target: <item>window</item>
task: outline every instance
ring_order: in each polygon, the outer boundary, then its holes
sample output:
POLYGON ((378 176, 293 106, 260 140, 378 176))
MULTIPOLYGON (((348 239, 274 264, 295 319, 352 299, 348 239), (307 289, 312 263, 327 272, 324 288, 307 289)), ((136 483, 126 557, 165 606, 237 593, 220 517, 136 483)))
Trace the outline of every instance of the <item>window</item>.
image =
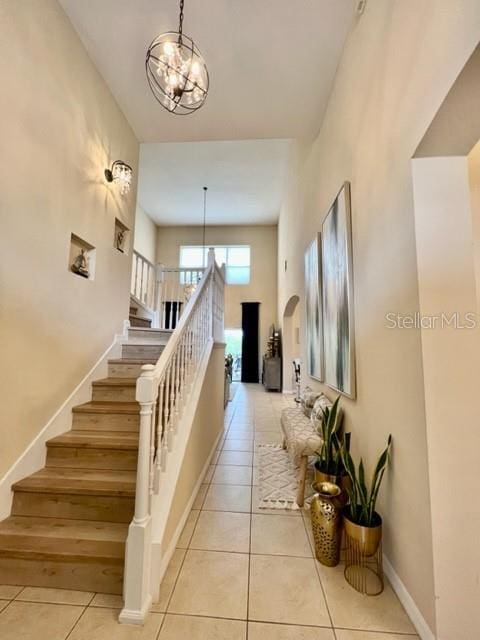
MULTIPOLYGON (((250 278, 250 246, 214 246, 215 256, 216 262, 220 267, 224 262, 226 266, 226 283, 234 285, 244 285, 249 284, 250 278)), ((208 257, 208 251, 210 247, 194 246, 180 246, 180 268, 200 268, 206 266, 208 257)))

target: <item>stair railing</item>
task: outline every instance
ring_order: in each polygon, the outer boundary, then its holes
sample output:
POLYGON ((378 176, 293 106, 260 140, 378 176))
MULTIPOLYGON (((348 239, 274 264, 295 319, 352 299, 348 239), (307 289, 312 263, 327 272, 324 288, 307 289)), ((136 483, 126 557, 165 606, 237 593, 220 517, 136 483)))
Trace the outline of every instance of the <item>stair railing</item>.
POLYGON ((155 324, 157 328, 164 329, 174 329, 190 298, 201 279, 205 268, 176 268, 166 267, 162 264, 158 264, 156 268, 156 286, 155 303, 156 319, 155 324))
POLYGON ((128 623, 142 622, 151 604, 150 570, 151 556, 151 512, 152 494, 158 493, 163 473, 167 470, 169 457, 179 425, 203 357, 209 344, 223 339, 224 319, 224 268, 219 269, 215 262, 214 252, 211 248, 208 255, 208 264, 190 297, 174 331, 171 336, 156 365, 144 365, 136 387, 136 398, 140 405, 140 428, 134 517, 130 525, 127 541, 125 565, 124 590, 125 606, 120 615, 120 620, 128 623))
POLYGON ((137 251, 133 250, 132 272, 131 283, 131 296, 138 302, 150 309, 153 309, 155 304, 156 276, 156 270, 155 265, 137 251))

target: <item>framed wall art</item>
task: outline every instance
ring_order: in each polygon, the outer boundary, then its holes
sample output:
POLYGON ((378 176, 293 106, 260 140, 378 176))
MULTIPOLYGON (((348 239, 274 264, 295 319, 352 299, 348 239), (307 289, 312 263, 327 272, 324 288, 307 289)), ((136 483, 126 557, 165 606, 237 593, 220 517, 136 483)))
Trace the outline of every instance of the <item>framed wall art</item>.
POLYGON ((324 383, 352 399, 356 397, 355 359, 353 303, 353 279, 350 184, 345 182, 323 222, 322 229, 322 295, 324 359, 324 383))
POLYGON ((318 234, 308 247, 305 253, 305 285, 306 319, 307 372, 309 376, 320 381, 323 381, 323 353, 321 291, 321 249, 320 234, 318 234))

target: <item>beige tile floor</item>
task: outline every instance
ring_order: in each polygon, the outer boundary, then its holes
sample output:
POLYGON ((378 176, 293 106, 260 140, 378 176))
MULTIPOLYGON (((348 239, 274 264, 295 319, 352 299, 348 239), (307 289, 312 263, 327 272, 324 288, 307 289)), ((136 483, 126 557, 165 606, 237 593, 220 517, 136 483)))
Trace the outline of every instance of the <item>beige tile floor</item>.
POLYGON ((237 385, 234 401, 228 404, 225 420, 225 432, 198 494, 163 581, 160 599, 143 627, 118 625, 117 618, 122 604, 121 597, 62 590, 0 586, 0 639, 5 640, 237 640, 413 640, 419 637, 389 585, 380 597, 370 598, 359 595, 344 581, 342 567, 332 569, 321 566, 314 558, 309 512, 264 510, 258 508, 258 486, 254 451, 256 443, 281 441, 279 418, 282 407, 293 405, 291 397, 265 393, 260 385, 237 385))

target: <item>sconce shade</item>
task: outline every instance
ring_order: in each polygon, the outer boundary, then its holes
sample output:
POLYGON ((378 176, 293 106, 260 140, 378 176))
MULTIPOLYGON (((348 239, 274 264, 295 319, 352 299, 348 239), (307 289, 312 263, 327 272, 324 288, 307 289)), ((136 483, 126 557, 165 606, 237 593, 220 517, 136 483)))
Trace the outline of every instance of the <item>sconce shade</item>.
POLYGON ((112 165, 110 169, 106 168, 104 174, 107 182, 114 182, 119 186, 121 195, 125 195, 129 192, 133 173, 132 169, 128 164, 121 160, 116 160, 112 165))

